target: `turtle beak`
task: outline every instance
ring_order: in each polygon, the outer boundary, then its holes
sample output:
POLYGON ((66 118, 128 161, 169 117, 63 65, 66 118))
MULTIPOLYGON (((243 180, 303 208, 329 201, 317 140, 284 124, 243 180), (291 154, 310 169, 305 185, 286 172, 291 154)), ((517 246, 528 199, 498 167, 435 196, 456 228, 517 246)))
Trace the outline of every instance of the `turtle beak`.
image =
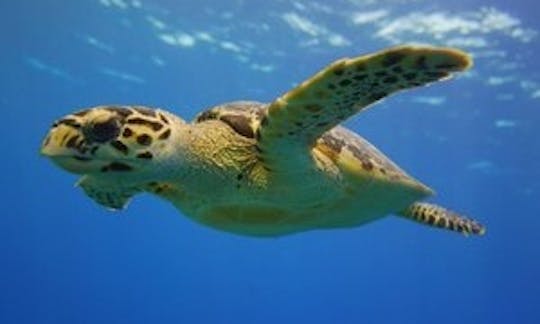
POLYGON ((40 154, 52 160, 56 165, 69 172, 80 174, 86 173, 97 168, 96 161, 92 161, 92 159, 84 154, 79 149, 82 143, 83 138, 79 128, 55 123, 43 140, 40 150, 40 154))
POLYGON ((55 123, 51 128, 43 140, 40 151, 41 154, 50 158, 60 156, 74 156, 74 150, 83 138, 79 128, 68 126, 63 124, 55 123))
POLYGON ((44 140, 42 143, 40 150, 40 154, 43 156, 51 158, 57 156, 67 155, 69 153, 64 151, 66 150, 56 145, 53 145, 49 142, 51 141, 50 136, 49 134, 44 140))

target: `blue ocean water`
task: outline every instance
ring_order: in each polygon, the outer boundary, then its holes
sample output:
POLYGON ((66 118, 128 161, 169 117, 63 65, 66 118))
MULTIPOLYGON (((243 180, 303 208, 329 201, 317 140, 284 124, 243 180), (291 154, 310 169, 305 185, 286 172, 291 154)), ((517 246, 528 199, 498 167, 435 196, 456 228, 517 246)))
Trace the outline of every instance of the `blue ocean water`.
POLYGON ((395 1, 347 0, 325 1, 241 1, 99 0, 91 1, 0 1, 2 49, 0 55, 3 158, 0 163, 2 214, 0 218, 0 323, 540 323, 540 226, 538 197, 540 192, 540 141, 536 127, 540 122, 539 8, 531 1, 395 1), (189 120, 202 108, 239 99, 269 101, 337 58, 356 55, 407 42, 457 46, 474 54, 475 69, 451 81, 394 96, 347 122, 348 126, 366 137, 409 172, 438 191, 433 201, 474 216, 487 226, 486 236, 469 238, 390 217, 356 229, 316 231, 273 239, 258 239, 227 234, 193 223, 165 202, 148 195, 137 197, 126 210, 115 214, 98 206, 72 185, 77 178, 56 168, 37 152, 51 121, 76 109, 108 103, 137 104, 166 108, 189 120))

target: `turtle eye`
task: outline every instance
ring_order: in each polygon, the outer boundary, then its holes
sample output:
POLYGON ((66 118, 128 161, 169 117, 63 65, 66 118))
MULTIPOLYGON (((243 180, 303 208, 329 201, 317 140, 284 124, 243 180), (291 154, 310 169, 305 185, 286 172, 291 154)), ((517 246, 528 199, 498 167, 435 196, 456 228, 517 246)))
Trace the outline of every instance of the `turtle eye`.
POLYGON ((103 122, 96 122, 88 124, 83 130, 84 135, 89 142, 95 142, 102 143, 110 141, 116 138, 119 134, 120 130, 120 126, 119 122, 116 118, 112 118, 108 120, 103 122))

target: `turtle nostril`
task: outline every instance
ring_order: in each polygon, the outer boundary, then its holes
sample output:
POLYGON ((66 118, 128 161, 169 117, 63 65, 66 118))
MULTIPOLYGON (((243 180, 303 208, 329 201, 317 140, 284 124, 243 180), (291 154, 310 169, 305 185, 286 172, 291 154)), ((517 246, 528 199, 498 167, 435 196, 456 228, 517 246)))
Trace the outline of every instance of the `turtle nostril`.
POLYGON ((84 128, 84 134, 86 138, 89 142, 95 142, 102 143, 107 142, 114 139, 119 135, 120 129, 119 121, 115 118, 112 118, 106 121, 91 123, 84 128))

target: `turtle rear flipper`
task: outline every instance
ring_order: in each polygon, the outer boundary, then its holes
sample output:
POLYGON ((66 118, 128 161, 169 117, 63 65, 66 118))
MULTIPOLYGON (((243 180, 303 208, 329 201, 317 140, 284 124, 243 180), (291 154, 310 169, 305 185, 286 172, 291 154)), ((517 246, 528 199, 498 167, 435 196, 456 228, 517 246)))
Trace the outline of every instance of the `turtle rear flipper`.
POLYGON ((116 210, 124 209, 134 195, 142 191, 138 188, 134 187, 127 187, 109 183, 111 182, 101 181, 88 176, 84 176, 77 182, 76 186, 80 186, 86 194, 89 197, 97 203, 109 209, 116 210))
POLYGON ((421 223, 427 225, 446 229, 463 233, 465 235, 473 234, 478 235, 483 235, 485 232, 485 227, 481 224, 474 220, 458 214, 437 205, 426 203, 418 202, 413 204, 398 215, 421 223))

